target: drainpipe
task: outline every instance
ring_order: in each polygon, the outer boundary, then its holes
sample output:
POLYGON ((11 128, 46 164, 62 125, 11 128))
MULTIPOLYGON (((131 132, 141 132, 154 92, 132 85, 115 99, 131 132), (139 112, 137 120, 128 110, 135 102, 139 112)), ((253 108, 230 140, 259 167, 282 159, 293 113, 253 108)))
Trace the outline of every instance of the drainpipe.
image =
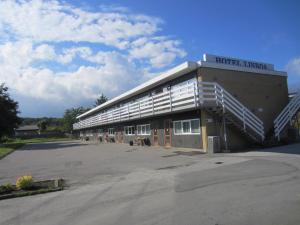
POLYGON ((226 120, 224 114, 224 109, 223 112, 223 127, 224 131, 223 129, 224 135, 225 149, 227 152, 228 148, 227 135, 226 124, 226 120))
POLYGON ((223 87, 221 90, 222 103, 222 107, 223 111, 222 109, 223 115, 222 117, 223 121, 224 137, 225 147, 226 152, 228 149, 227 134, 226 125, 225 112, 225 108, 224 103, 225 105, 224 98, 223 87))

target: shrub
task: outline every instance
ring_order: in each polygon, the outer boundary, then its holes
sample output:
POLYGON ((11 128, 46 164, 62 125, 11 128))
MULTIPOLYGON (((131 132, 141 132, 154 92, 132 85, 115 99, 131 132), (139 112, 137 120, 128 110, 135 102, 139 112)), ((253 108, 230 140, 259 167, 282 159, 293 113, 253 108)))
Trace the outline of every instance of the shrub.
POLYGON ((19 189, 28 190, 33 189, 34 185, 34 181, 32 176, 28 175, 24 175, 26 176, 22 176, 17 179, 16 183, 16 187, 19 189))
POLYGON ((3 185, 0 185, 0 194, 4 194, 12 192, 15 188, 14 187, 11 183, 7 183, 3 185))

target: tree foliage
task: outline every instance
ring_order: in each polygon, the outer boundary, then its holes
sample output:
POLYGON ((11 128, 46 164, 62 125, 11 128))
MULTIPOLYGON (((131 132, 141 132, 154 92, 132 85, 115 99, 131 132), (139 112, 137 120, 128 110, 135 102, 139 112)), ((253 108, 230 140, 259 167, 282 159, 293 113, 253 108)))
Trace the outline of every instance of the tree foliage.
POLYGON ((19 111, 18 110, 18 102, 14 101, 10 96, 8 92, 8 87, 7 87, 3 84, 1 84, 0 87, 0 139, 4 136, 9 136, 13 134, 14 133, 14 129, 18 127, 21 122, 21 120, 18 116, 19 111))
POLYGON ((37 123, 37 127, 38 126, 40 131, 42 132, 46 131, 46 130, 49 125, 49 121, 47 119, 43 119, 41 120, 37 123))
POLYGON ((61 126, 62 122, 62 118, 45 117, 38 118, 26 117, 22 117, 22 125, 29 125, 38 124, 42 121, 44 120, 47 121, 47 127, 57 126, 61 126))
POLYGON ((65 132, 71 133, 73 129, 73 125, 76 121, 76 117, 81 114, 82 114, 90 109, 88 109, 83 107, 77 107, 79 108, 75 108, 67 109, 64 114, 62 121, 63 125, 63 128, 65 132))
POLYGON ((95 107, 100 105, 106 102, 107 100, 108 102, 108 98, 102 93, 99 97, 100 98, 97 98, 94 105, 95 107))

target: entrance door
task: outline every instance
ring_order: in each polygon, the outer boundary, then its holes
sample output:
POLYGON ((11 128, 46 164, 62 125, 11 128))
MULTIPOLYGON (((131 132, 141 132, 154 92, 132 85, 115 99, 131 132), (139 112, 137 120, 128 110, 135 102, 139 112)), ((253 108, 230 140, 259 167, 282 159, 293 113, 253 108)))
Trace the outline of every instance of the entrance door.
POLYGON ((164 139, 165 147, 169 148, 170 146, 171 148, 171 122, 173 122, 169 119, 167 120, 165 120, 164 123, 164 139))
POLYGON ((154 128, 153 133, 153 144, 154 146, 158 146, 159 145, 158 138, 158 129, 156 128, 154 128))
POLYGON ((123 131, 119 131, 118 134, 118 143, 123 143, 123 131))

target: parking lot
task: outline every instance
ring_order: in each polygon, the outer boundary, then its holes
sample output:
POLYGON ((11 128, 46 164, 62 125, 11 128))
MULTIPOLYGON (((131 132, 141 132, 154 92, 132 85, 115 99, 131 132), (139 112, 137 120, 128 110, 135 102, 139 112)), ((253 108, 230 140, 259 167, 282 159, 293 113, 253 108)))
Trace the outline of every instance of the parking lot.
POLYGON ((210 224, 214 225, 255 224, 300 224, 300 182, 299 178, 300 158, 300 144, 248 152, 231 154, 217 154, 213 156, 202 154, 194 150, 131 146, 123 144, 97 144, 74 141, 26 145, 0 161, 0 182, 14 181, 19 176, 25 174, 31 174, 37 179, 45 179, 61 177, 67 179, 69 186, 65 191, 14 199, 0 201, 0 225, 39 224, 120 224, 124 225, 143 224, 167 224, 189 225, 210 224))
POLYGON ((33 144, 27 145, 0 161, 0 183, 9 181, 14 182, 19 175, 30 174, 39 179, 57 178, 61 177, 66 179, 73 184, 89 182, 100 179, 105 176, 121 176, 136 171, 149 169, 150 170, 162 169, 166 167, 179 167, 192 164, 198 159, 207 158, 207 156, 197 151, 190 151, 187 149, 166 149, 158 147, 152 147, 130 146, 127 144, 96 144, 92 142, 69 141, 67 142, 53 142, 38 144, 33 144))

